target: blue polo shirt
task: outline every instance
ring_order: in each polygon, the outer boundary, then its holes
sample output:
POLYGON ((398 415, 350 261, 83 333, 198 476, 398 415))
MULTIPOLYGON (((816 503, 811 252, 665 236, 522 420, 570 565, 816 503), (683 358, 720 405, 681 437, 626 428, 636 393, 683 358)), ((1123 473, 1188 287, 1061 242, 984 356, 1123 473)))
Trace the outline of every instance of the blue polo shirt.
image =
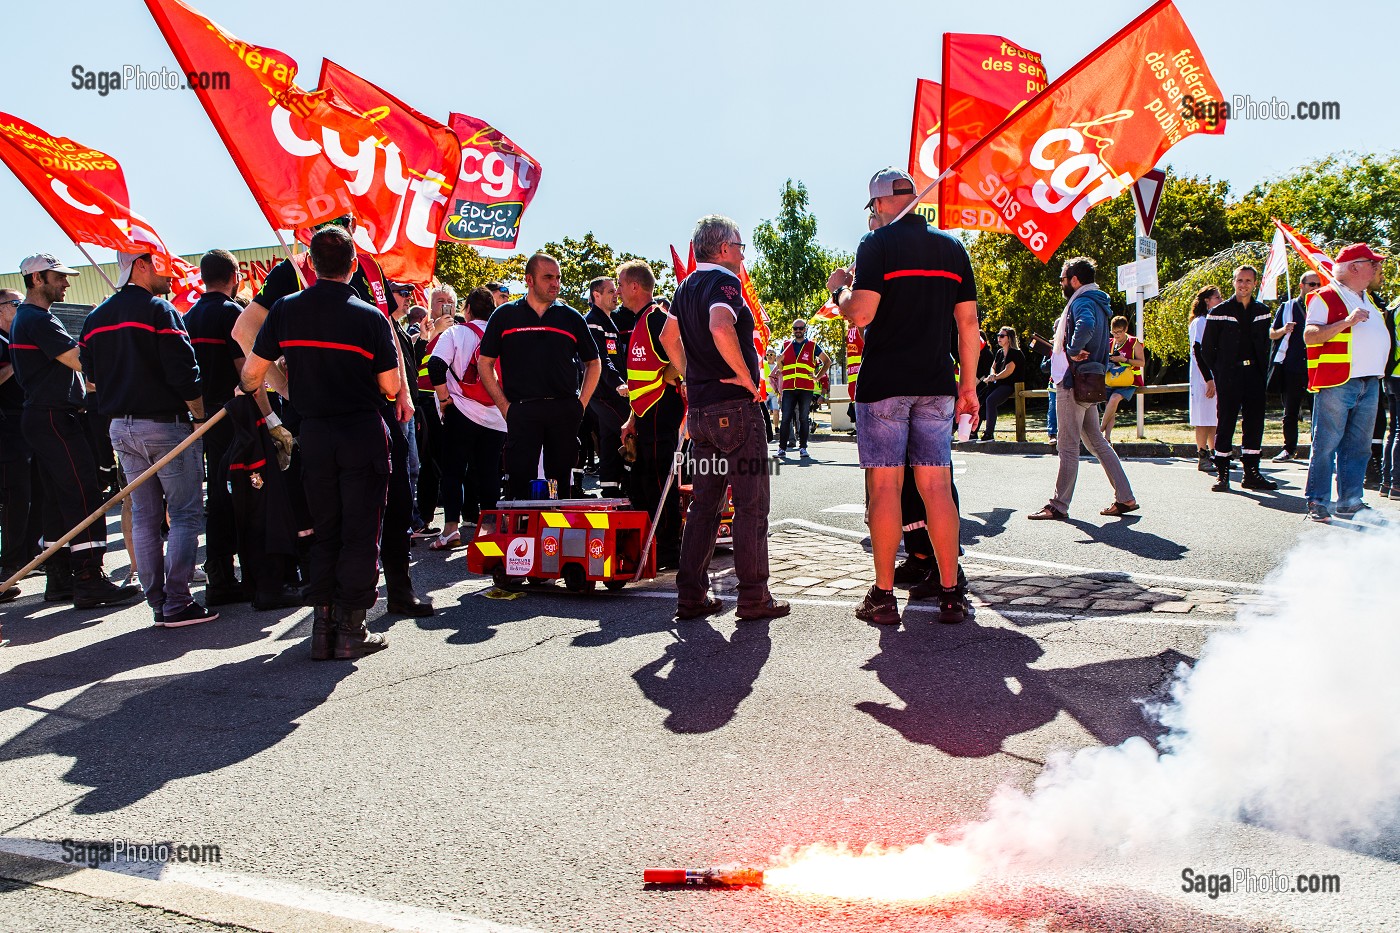
POLYGON ((195 353, 178 311, 170 303, 135 284, 128 284, 93 310, 86 318, 80 339, 82 365, 87 379, 98 387, 97 409, 108 418, 127 416, 143 418, 185 415, 189 402, 202 397, 200 372, 195 353))
POLYGON ((857 249, 854 289, 878 292, 881 301, 864 335, 865 343, 855 401, 867 403, 898 396, 947 396, 958 392, 954 366, 955 304, 976 300, 976 289, 970 260, 960 240, 931 227, 923 218, 912 212, 896 222, 865 234, 857 249))
POLYGON ((81 376, 56 358, 79 346, 59 320, 47 309, 28 303, 19 304, 11 329, 10 355, 16 378, 25 396, 25 407, 44 410, 78 410, 84 405, 85 389, 81 376))

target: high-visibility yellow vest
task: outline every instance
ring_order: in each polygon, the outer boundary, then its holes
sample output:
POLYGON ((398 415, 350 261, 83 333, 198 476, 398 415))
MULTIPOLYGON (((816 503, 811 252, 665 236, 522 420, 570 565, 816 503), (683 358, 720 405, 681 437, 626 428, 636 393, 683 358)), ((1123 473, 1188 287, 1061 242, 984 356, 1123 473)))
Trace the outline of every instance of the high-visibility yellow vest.
POLYGON ((782 390, 815 390, 815 343, 807 339, 799 352, 792 341, 788 341, 784 347, 781 357, 782 372, 781 383, 782 390))

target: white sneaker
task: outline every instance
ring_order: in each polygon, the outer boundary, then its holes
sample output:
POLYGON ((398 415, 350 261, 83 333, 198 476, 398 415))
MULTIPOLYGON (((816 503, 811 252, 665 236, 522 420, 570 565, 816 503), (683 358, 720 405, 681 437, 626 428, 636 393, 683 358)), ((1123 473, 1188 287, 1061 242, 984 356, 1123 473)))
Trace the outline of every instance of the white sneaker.
POLYGON ((1295 459, 1294 454, 1285 449, 1272 458, 1272 462, 1279 463, 1289 462, 1295 459))
POLYGON ((196 567, 190 582, 204 584, 208 582, 207 573, 203 567, 196 567))

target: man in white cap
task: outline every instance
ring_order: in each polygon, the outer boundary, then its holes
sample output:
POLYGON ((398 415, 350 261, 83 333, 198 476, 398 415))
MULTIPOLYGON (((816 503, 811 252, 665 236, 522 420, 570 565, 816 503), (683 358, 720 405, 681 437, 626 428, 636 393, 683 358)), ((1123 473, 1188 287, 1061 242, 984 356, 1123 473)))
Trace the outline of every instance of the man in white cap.
POLYGON ((969 415, 975 425, 979 409, 974 378, 958 381, 954 367, 955 355, 963 373, 974 374, 980 349, 975 283, 969 257, 960 241, 932 227, 911 208, 917 194, 911 176, 889 167, 870 179, 868 208, 879 224, 859 242, 854 273, 838 268, 827 281, 833 301, 849 324, 864 328, 865 348, 856 394, 857 436, 860 465, 867 471, 870 526, 876 581, 855 613, 859 619, 876 624, 899 624, 901 616, 893 592, 896 553, 903 530, 901 499, 906 462, 913 468, 915 482, 927 508, 927 526, 939 569, 940 622, 958 623, 968 615, 967 595, 958 578, 959 518, 952 492, 951 443, 953 424, 959 415, 969 415))
MULTIPOLYGON (((87 315, 80 339, 82 364, 88 382, 98 388, 97 408, 110 421, 109 434, 128 484, 189 439, 194 424, 205 421, 201 376, 194 349, 178 310, 160 296, 169 292, 170 278, 157 270, 155 257, 149 254, 120 254, 118 291, 87 315)), ((159 627, 175 628, 211 621, 219 616, 194 600, 190 591, 198 550, 198 538, 204 527, 202 451, 197 441, 187 446, 152 479, 132 492, 133 546, 143 590, 159 627), (168 539, 162 543, 161 526, 168 515, 168 539)))
POLYGON ((1312 448, 1306 485, 1307 519, 1327 523, 1333 515, 1348 520, 1369 507, 1362 501, 1364 478, 1370 453, 1382 378, 1395 348, 1381 312, 1366 291, 1384 257, 1362 242, 1344 247, 1334 260, 1334 282, 1317 290, 1308 302, 1304 342, 1307 349, 1309 390, 1314 393, 1312 448), (1334 459, 1337 493, 1334 507, 1331 499, 1334 459))
MULTIPOLYGON (((24 302, 18 307, 12 327, 10 352, 15 375, 26 397, 21 423, 24 436, 45 472, 44 541, 52 543, 102 505, 101 486, 92 451, 79 415, 87 400, 78 344, 50 311, 51 304, 62 301, 69 286, 69 277, 79 274, 47 253, 25 258, 20 270, 27 291, 24 302)), ((97 521, 87 527, 48 561, 45 600, 56 601, 72 598, 76 608, 91 608, 128 601, 141 595, 136 585, 116 586, 107 577, 102 566, 106 545, 106 523, 97 521)))

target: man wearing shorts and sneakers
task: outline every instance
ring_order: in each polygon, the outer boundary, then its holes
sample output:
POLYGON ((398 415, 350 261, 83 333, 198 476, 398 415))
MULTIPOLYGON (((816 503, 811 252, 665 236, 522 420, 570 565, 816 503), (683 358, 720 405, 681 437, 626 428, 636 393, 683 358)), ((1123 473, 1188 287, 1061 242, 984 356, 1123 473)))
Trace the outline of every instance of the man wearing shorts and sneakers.
POLYGON ((961 623, 969 613, 965 588, 958 583, 959 518, 952 492, 951 447, 953 424, 962 413, 977 421, 978 405, 975 380, 956 381, 951 335, 958 334, 956 350, 963 372, 975 372, 980 348, 975 284, 969 258, 960 241, 929 226, 918 214, 906 211, 916 197, 913 180, 905 172, 888 167, 870 179, 868 207, 880 224, 858 244, 854 277, 845 269, 835 270, 828 282, 833 301, 849 324, 864 328, 865 345, 856 397, 857 437, 860 466, 867 471, 870 528, 876 581, 855 613, 859 619, 878 624, 898 624, 901 618, 893 591, 896 553, 902 533, 901 497, 906 463, 912 466, 915 482, 927 509, 927 525, 939 572, 940 622, 961 623))

